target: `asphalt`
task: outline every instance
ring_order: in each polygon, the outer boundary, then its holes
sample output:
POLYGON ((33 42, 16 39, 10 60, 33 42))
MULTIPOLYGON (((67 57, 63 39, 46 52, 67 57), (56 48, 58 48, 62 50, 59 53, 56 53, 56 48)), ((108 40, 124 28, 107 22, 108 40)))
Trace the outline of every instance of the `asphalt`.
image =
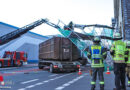
MULTIPOLYGON (((2 75, 3 76, 5 85, 0 85, 0 90, 90 90, 91 84, 90 86, 91 76, 89 74, 87 67, 83 67, 82 70, 82 74, 80 75, 78 75, 78 72, 65 72, 55 73, 51 73, 47 70, 43 69, 44 70, 39 70, 37 66, 31 66, 26 68, 24 67, 19 68, 5 69, 0 71, 0 75, 2 75)), ((113 90, 114 86, 115 88, 114 81, 114 75, 112 71, 110 75, 107 75, 104 71, 105 85, 105 90, 113 90)), ((96 90, 100 90, 98 81, 97 79, 96 86, 96 90)), ((130 90, 130 88, 127 87, 127 90, 130 90)))

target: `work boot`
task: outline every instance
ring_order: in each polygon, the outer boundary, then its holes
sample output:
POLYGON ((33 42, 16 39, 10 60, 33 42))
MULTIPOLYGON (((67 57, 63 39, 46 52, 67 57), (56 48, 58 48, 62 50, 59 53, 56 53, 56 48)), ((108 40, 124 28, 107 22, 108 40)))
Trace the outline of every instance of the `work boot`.
POLYGON ((91 87, 91 90, 95 90, 95 86, 93 84, 91 87))
POLYGON ((100 85, 100 90, 104 90, 104 85, 100 85))
POLYGON ((100 90, 104 90, 104 88, 100 88, 100 90))
POLYGON ((113 88, 113 90, 118 90, 115 88, 113 88))
POLYGON ((121 90, 126 90, 126 87, 121 86, 121 90))
POLYGON ((95 88, 93 87, 91 87, 91 90, 95 90, 95 88))
POLYGON ((100 90, 104 90, 104 84, 101 84, 100 86, 100 90))
POLYGON ((122 89, 113 88, 113 90, 120 90, 122 89))

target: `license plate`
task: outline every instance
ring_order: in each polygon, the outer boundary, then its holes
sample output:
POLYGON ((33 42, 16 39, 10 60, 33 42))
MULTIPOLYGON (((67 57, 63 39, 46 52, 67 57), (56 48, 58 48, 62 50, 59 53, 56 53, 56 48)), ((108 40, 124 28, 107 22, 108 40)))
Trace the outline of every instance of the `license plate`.
POLYGON ((64 66, 66 68, 71 68, 73 66, 66 66, 68 65, 64 66))

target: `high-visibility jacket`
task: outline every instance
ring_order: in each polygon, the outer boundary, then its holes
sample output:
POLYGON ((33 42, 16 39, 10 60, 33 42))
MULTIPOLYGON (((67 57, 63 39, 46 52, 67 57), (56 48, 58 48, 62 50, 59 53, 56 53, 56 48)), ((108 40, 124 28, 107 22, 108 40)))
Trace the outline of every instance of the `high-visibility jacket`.
MULTIPOLYGON (((115 63, 125 63, 125 53, 127 49, 126 47, 126 44, 123 41, 119 40, 113 42, 110 52, 113 52, 113 55, 112 56, 115 63)), ((112 54, 112 53, 111 54, 112 54)))
POLYGON ((130 64, 130 45, 127 50, 128 50, 128 56, 127 54, 128 59, 129 60, 125 63, 130 64))
POLYGON ((104 65, 103 61, 106 57, 107 55, 107 51, 106 53, 105 48, 100 45, 94 45, 90 46, 90 47, 87 54, 88 58, 92 61, 91 66, 92 67, 96 67, 94 68, 99 67, 104 67, 104 65))

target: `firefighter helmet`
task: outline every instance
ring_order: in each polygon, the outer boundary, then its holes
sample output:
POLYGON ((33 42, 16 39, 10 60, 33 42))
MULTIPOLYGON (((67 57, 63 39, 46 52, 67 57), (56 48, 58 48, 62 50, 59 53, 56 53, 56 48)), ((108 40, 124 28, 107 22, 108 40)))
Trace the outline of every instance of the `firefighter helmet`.
POLYGON ((100 37, 96 36, 95 38, 94 36, 93 42, 100 42, 101 41, 100 37))
POLYGON ((126 41, 126 45, 129 46, 130 46, 130 41, 126 41))
POLYGON ((114 36, 114 38, 121 38, 121 37, 120 33, 115 33, 114 36))

